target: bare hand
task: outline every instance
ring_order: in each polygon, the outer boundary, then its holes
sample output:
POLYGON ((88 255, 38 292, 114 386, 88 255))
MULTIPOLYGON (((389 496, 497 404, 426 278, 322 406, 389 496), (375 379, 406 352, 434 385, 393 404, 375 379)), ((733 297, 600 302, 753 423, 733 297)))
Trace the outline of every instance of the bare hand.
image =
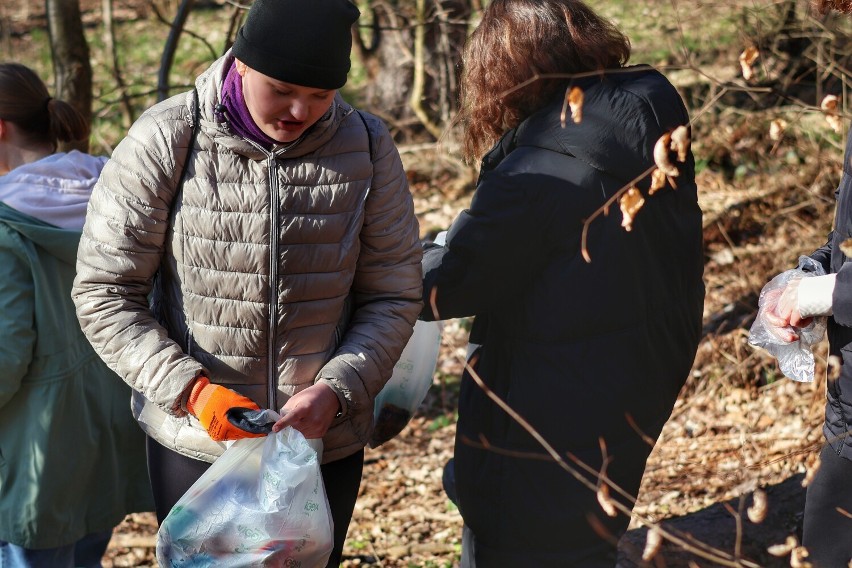
POLYGON ((292 396, 281 410, 282 417, 273 425, 272 432, 278 432, 287 426, 291 426, 298 430, 308 439, 321 438, 325 435, 340 408, 340 404, 336 394, 329 386, 323 383, 317 383, 292 396))
POLYGON ((798 307, 798 294, 801 277, 789 282, 785 288, 768 292, 765 297, 764 314, 767 323, 772 326, 771 331, 783 341, 790 342, 797 340, 799 336, 794 330, 805 327, 811 323, 812 317, 803 318, 798 307))

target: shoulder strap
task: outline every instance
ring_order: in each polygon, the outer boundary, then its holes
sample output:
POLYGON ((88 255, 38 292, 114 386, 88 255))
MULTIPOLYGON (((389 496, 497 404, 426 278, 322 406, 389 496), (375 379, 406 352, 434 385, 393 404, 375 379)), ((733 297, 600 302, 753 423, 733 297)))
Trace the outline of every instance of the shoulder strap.
MULTIPOLYGON (((188 164, 197 136, 200 120, 200 104, 197 89, 193 89, 193 103, 194 107, 192 111, 191 134, 187 146, 184 161, 175 192, 172 199, 172 204, 178 202, 187 173, 188 164)), ((161 277, 161 268, 153 275, 153 292, 151 309, 155 315, 159 314, 159 303, 157 299, 160 295, 161 277)), ((169 215, 169 223, 173 225, 174 221, 175 210, 172 205, 169 215)))
POLYGON ((368 139, 368 150, 371 158, 371 162, 375 162, 375 157, 373 153, 373 144, 372 135, 370 129, 364 116, 361 111, 356 109, 356 111, 358 114, 365 127, 368 139))
POLYGON ((193 88, 193 114, 191 126, 192 129, 190 138, 186 150, 185 158, 182 171, 177 185, 175 194, 176 196, 182 191, 182 187, 186 176, 187 166, 197 137, 197 133, 199 129, 200 115, 200 104, 197 89, 193 88))

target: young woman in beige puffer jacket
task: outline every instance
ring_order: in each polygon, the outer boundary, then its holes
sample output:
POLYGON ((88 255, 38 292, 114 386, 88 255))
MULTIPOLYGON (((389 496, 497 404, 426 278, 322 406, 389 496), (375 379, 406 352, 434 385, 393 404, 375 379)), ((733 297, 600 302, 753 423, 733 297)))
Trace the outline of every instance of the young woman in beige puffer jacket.
POLYGON ((100 356, 134 389, 133 412, 149 437, 149 464, 159 519, 224 449, 223 440, 249 435, 222 422, 228 407, 252 404, 287 412, 275 430, 290 424, 310 438, 323 438, 323 473, 335 527, 335 549, 328 565, 337 565, 360 483, 364 449, 372 430, 373 400, 390 376, 421 309, 421 252, 418 226, 402 163, 385 126, 377 118, 353 109, 337 93, 349 70, 350 27, 359 13, 347 0, 257 0, 232 50, 196 79, 197 111, 194 92, 178 95, 147 110, 116 149, 94 190, 78 255, 78 272, 73 293, 81 326, 100 356), (323 42, 297 43, 323 27, 323 42))

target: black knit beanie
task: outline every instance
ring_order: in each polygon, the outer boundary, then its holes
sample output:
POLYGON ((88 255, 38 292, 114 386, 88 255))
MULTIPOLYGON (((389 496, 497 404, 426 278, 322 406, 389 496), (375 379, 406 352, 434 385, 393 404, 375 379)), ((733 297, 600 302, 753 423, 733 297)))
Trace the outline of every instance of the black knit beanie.
POLYGON ((231 53, 249 67, 263 74, 283 82, 320 89, 337 89, 345 84, 350 67, 351 27, 361 14, 356 6, 348 0, 255 0, 250 9, 245 23, 238 33, 231 53))

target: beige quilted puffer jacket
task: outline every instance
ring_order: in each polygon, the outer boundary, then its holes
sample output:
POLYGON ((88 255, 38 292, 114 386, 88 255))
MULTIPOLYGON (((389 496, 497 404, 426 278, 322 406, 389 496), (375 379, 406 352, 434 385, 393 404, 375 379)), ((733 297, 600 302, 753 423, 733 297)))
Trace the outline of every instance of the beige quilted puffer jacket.
POLYGON ((91 198, 78 256, 73 295, 82 329, 100 356, 134 389, 133 411, 146 433, 170 449, 211 462, 224 450, 184 408, 186 390, 200 373, 255 400, 261 406, 279 410, 290 395, 320 380, 337 392, 343 410, 324 438, 324 463, 342 458, 364 447, 372 433, 373 399, 388 379, 421 310, 421 248, 412 199, 398 153, 383 122, 370 115, 356 112, 338 96, 327 114, 296 143, 278 145, 269 152, 232 133, 214 114, 225 72, 234 59, 228 53, 195 82, 200 102, 200 128, 187 160, 194 109, 192 92, 176 96, 149 109, 133 126, 107 163, 91 198), (187 174, 180 193, 178 181, 184 166, 187 174))

